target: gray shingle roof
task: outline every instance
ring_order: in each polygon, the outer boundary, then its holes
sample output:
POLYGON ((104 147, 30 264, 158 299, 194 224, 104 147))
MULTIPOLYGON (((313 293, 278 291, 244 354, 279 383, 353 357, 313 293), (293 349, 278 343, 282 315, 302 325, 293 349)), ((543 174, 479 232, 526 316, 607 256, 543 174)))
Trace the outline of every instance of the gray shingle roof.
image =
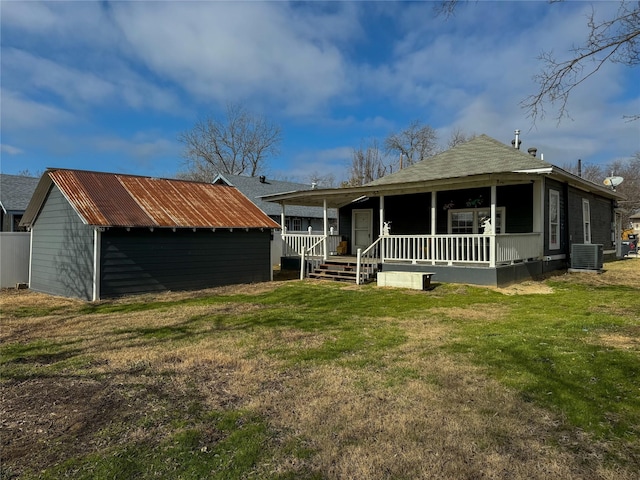
POLYGON ((16 175, 0 174, 0 204, 5 212, 12 211, 24 211, 26 208, 39 182, 39 178, 16 175))
MULTIPOLYGON (((260 197, 267 195, 289 192, 312 190, 311 185, 265 178, 264 182, 260 182, 260 177, 253 177, 238 175, 224 174, 219 176, 227 180, 227 182, 239 190, 269 216, 279 216, 281 213, 281 208, 278 204, 262 200, 260 197)), ((290 217, 317 218, 323 218, 323 209, 320 207, 310 207, 286 205, 286 215, 290 217)), ((337 214, 334 209, 330 209, 328 214, 329 218, 337 218, 337 214)))
POLYGON ((539 159, 527 153, 504 144, 483 134, 467 142, 415 164, 393 174, 388 175, 366 185, 389 185, 399 183, 456 178, 482 174, 503 173, 525 170, 551 167, 552 165, 539 159))

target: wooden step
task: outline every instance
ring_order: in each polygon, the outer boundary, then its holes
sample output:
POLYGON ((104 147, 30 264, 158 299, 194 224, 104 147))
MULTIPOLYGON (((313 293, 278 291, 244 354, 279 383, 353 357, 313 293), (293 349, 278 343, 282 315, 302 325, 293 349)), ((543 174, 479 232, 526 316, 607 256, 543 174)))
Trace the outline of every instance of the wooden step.
MULTIPOLYGON (((314 279, 319 279, 356 283, 357 271, 357 264, 354 262, 337 262, 327 261, 316 268, 313 272, 309 273, 308 277, 314 279)), ((376 269, 369 267, 363 267, 361 272, 365 274, 366 278, 370 279, 374 276, 376 269)))

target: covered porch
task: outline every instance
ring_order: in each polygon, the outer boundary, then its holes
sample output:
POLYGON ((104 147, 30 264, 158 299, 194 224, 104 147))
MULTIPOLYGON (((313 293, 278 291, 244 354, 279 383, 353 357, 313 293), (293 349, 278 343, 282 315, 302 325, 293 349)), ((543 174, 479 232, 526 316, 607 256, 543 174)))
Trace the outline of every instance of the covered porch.
POLYGON ((357 267, 356 284, 374 279, 377 271, 423 271, 438 272, 437 281, 468 283, 499 283, 497 270, 525 270, 526 274, 539 273, 544 257, 544 183, 541 176, 515 175, 510 179, 482 178, 443 185, 410 185, 370 188, 360 187, 320 190, 300 194, 301 198, 280 199, 283 219, 288 201, 323 205, 325 213, 331 207, 339 209, 339 231, 330 230, 325 220, 325 230, 312 235, 282 233, 283 251, 300 269, 300 278, 305 278, 334 256, 348 254, 357 267))

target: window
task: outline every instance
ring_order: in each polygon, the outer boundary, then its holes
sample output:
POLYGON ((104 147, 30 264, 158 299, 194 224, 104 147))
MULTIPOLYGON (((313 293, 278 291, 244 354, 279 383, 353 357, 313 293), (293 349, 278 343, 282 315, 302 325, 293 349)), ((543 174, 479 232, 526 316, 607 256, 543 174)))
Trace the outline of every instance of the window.
POLYGON ((295 217, 295 218, 290 219, 292 220, 292 230, 295 231, 301 231, 302 229, 302 222, 300 218, 295 217))
POLYGON ((583 199, 582 201, 583 219, 584 243, 591 243, 591 230, 590 211, 590 207, 589 200, 583 199))
MULTIPOLYGON (((449 226, 448 230, 450 234, 480 234, 484 233, 483 220, 490 217, 490 209, 465 209, 455 210, 453 209, 449 211, 449 226)), ((496 208, 496 225, 494 229, 494 233, 499 234, 504 232, 504 207, 496 208)))
POLYGON ((451 212, 450 223, 450 233, 455 234, 463 234, 465 233, 470 234, 474 233, 474 213, 470 211, 461 211, 459 212, 451 212))
POLYGON ((549 190, 549 249, 559 249, 560 247, 559 211, 560 198, 558 190, 549 190))

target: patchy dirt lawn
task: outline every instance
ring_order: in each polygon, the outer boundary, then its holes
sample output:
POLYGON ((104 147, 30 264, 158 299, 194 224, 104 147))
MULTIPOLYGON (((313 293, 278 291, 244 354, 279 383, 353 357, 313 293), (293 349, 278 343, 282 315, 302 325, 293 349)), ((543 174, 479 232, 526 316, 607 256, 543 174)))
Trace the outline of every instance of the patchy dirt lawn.
MULTIPOLYGON (((340 363, 322 362, 297 365, 253 349, 258 344, 265 350, 296 346, 301 350, 317 348, 328 340, 323 333, 293 328, 277 328, 267 334, 237 327, 214 319, 260 311, 264 306, 251 302, 179 303, 183 301, 238 294, 257 295, 282 287, 284 281, 192 292, 141 296, 102 303, 114 308, 109 313, 90 313, 85 302, 48 296, 24 290, 1 291, 2 321, 0 343, 25 350, 14 359, 15 370, 1 380, 0 418, 1 480, 26 475, 34 476, 65 461, 93 453, 103 455, 119 445, 158 445, 174 436, 176 425, 198 424, 200 410, 215 411, 250 409, 266 418, 272 431, 275 457, 257 466, 252 478, 601 478, 632 479, 633 471, 625 467, 610 468, 602 454, 606 447, 589 441, 579 432, 563 427, 562 418, 535 407, 484 376, 477 368, 457 363, 442 353, 424 353, 425 348, 435 349, 449 333, 447 324, 434 320, 440 313, 473 321, 473 312, 464 308, 433 309, 433 317, 410 319, 391 318, 382 320, 402 328, 407 341, 378 364, 374 362, 357 371, 340 363), (291 443, 306 445, 311 450, 308 456, 291 453, 291 443), (154 302, 167 304, 149 311, 130 307, 154 302), (402 378, 401 388, 388 384, 390 378, 402 378), (213 320, 199 324, 203 317, 213 320)), ((554 276, 554 281, 623 286, 640 282, 640 259, 608 264, 605 274, 567 274, 554 276)), ((508 295, 550 294, 554 290, 543 281, 516 284, 498 291, 508 295)), ((603 343, 625 348, 638 349, 638 336, 603 336, 603 343)), ((197 448, 204 452, 223 435, 213 427, 201 427, 204 433, 197 448)), ((495 316, 504 314, 500 305, 492 305, 495 316)))

